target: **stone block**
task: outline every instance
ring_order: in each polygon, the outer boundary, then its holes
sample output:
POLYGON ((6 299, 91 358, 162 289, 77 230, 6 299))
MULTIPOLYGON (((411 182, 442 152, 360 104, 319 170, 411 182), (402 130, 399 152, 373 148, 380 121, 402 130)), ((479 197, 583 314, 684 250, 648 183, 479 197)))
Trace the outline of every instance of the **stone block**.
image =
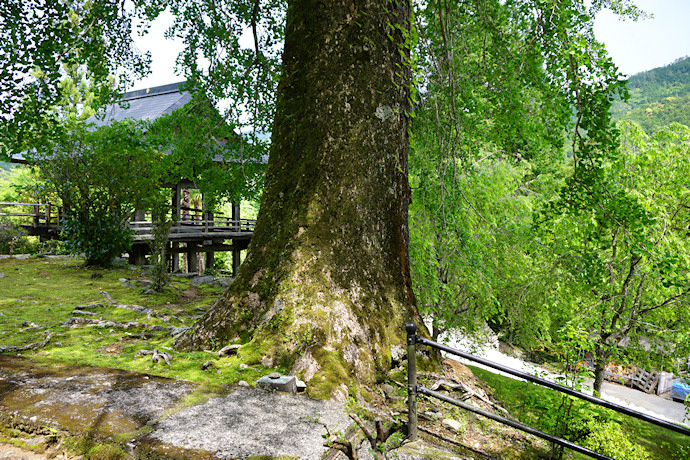
POLYGON ((296 380, 296 376, 283 376, 277 373, 273 373, 259 379, 255 387, 267 390, 274 390, 294 394, 297 392, 296 380))

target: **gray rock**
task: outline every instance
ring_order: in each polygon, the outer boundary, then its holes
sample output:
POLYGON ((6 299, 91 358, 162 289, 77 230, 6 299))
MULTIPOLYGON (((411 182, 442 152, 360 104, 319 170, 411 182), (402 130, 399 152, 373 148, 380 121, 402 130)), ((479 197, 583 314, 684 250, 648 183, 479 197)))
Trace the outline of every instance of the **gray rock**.
POLYGON ((396 367, 402 363, 406 358, 407 353, 405 348, 399 345, 391 347, 391 366, 392 368, 396 367))
POLYGON ((135 285, 130 282, 129 281, 128 279, 124 278, 119 278, 118 280, 121 284, 122 287, 135 287, 135 285))
POLYGON ((191 272, 189 273, 173 273, 172 276, 178 278, 184 278, 182 279, 192 278, 196 277, 198 274, 199 273, 191 272))
POLYGON ((126 267, 130 264, 126 258, 119 257, 115 257, 112 262, 113 267, 122 268, 126 267))
POLYGON ((97 313, 95 312, 79 310, 80 309, 75 309, 77 310, 73 310, 71 314, 76 315, 97 315, 97 313))
POLYGON ((241 380, 240 380, 237 385, 241 387, 248 387, 250 386, 247 381, 241 380))
POLYGON ((296 390, 298 393, 302 393, 306 391, 307 387, 307 385, 301 380, 297 379, 296 384, 296 390))
POLYGON ((394 453, 399 460, 426 460, 431 458, 441 460, 471 460, 473 457, 460 456, 455 452, 448 451, 437 445, 432 444, 423 439, 418 439, 415 441, 407 443, 394 451, 394 453))
POLYGON ((170 332, 171 336, 175 337, 185 332, 189 329, 190 329, 190 326, 181 326, 179 327, 171 327, 170 332))
POLYGON ((215 279, 214 277, 209 275, 210 276, 199 276, 191 279, 190 284, 193 285, 210 284, 211 282, 212 284, 215 279))
POLYGON ((239 344, 232 344, 224 347, 216 353, 220 357, 235 355, 237 351, 243 346, 239 344))
POLYGON ((381 387, 387 400, 395 401, 403 399, 403 397, 398 395, 396 389, 392 386, 388 384, 383 384, 381 387))
POLYGON ((297 391, 296 384, 296 377, 292 376, 281 376, 278 374, 278 378, 271 377, 277 373, 273 373, 268 376, 265 376, 259 379, 256 384, 256 388, 279 391, 295 395, 297 391))
POLYGON ((234 282, 234 278, 230 277, 220 277, 215 280, 215 284, 216 284, 221 287, 227 287, 234 282))
POLYGON ((462 429, 462 424, 459 422, 455 420, 451 419, 445 419, 441 422, 444 427, 456 432, 460 432, 462 429))

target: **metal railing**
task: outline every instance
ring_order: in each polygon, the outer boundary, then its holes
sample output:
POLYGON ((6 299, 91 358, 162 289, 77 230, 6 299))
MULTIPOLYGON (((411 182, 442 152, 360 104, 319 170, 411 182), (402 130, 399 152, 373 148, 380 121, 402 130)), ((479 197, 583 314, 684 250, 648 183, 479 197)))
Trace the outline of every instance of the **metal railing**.
POLYGON ((613 410, 645 421, 685 435, 690 437, 690 429, 604 400, 546 380, 455 349, 417 335, 417 327, 415 323, 407 323, 408 388, 408 438, 416 439, 418 430, 416 402, 417 394, 433 397, 455 405, 477 414, 528 433, 593 458, 605 460, 612 460, 610 457, 580 446, 570 441, 548 434, 524 424, 483 410, 417 384, 416 359, 416 344, 425 345, 504 372, 528 381, 613 410))

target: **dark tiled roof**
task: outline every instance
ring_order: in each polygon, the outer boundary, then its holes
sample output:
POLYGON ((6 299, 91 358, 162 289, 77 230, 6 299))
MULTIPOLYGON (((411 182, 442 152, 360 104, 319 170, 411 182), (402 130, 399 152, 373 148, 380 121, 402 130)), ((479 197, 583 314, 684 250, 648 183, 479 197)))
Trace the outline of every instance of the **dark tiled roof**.
POLYGON ((105 108, 105 116, 102 120, 94 116, 86 121, 97 127, 108 125, 112 122, 126 119, 145 120, 152 120, 166 114, 170 114, 175 110, 182 107, 192 99, 189 91, 179 91, 184 82, 181 82, 158 87, 128 92, 123 95, 122 100, 124 104, 117 103, 109 105, 105 108))
MULTIPOLYGON (((152 88, 128 92, 123 95, 121 100, 127 102, 122 106, 118 103, 106 106, 104 118, 100 119, 94 116, 87 119, 87 123, 93 123, 94 127, 106 126, 112 122, 126 119, 147 120, 152 120, 165 114, 169 114, 188 103, 192 99, 189 91, 179 91, 185 82, 179 82, 152 88)), ((28 164, 24 156, 24 152, 12 154, 11 163, 28 164)))

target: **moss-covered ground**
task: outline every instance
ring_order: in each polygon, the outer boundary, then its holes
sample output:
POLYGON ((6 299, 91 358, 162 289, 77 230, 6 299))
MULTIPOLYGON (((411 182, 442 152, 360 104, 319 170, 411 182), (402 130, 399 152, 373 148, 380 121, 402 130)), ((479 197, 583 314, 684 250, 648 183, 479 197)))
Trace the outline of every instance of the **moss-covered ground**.
MULTIPOLYGON (((276 369, 265 369, 259 364, 241 367, 242 355, 220 358, 208 352, 177 352, 172 349, 172 336, 169 330, 150 330, 146 325, 169 327, 189 326, 213 303, 223 288, 208 285, 192 286, 188 279, 173 278, 170 286, 160 293, 144 294, 143 288, 135 284, 149 280, 146 271, 127 267, 104 270, 85 269, 80 259, 31 258, 27 260, 0 259, 0 343, 5 346, 20 346, 44 341, 51 333, 50 343, 39 349, 12 353, 32 358, 43 363, 69 364, 107 367, 142 372, 211 385, 233 384, 243 380, 251 382, 276 369), (115 322, 114 326, 103 327, 84 325, 67 327, 62 324, 70 318, 78 316, 115 322), (101 291, 106 291, 117 304, 138 305, 154 310, 154 314, 150 315, 111 306, 101 291), (170 365, 152 362, 151 355, 135 356, 138 351, 156 349, 171 355, 170 365), (75 307, 97 303, 103 306, 90 309, 95 315, 74 314, 75 307), (202 364, 212 361, 213 365, 202 370, 202 364), (124 325, 137 322, 140 326, 124 325)), ((216 349, 226 345, 218 343, 216 349)))

